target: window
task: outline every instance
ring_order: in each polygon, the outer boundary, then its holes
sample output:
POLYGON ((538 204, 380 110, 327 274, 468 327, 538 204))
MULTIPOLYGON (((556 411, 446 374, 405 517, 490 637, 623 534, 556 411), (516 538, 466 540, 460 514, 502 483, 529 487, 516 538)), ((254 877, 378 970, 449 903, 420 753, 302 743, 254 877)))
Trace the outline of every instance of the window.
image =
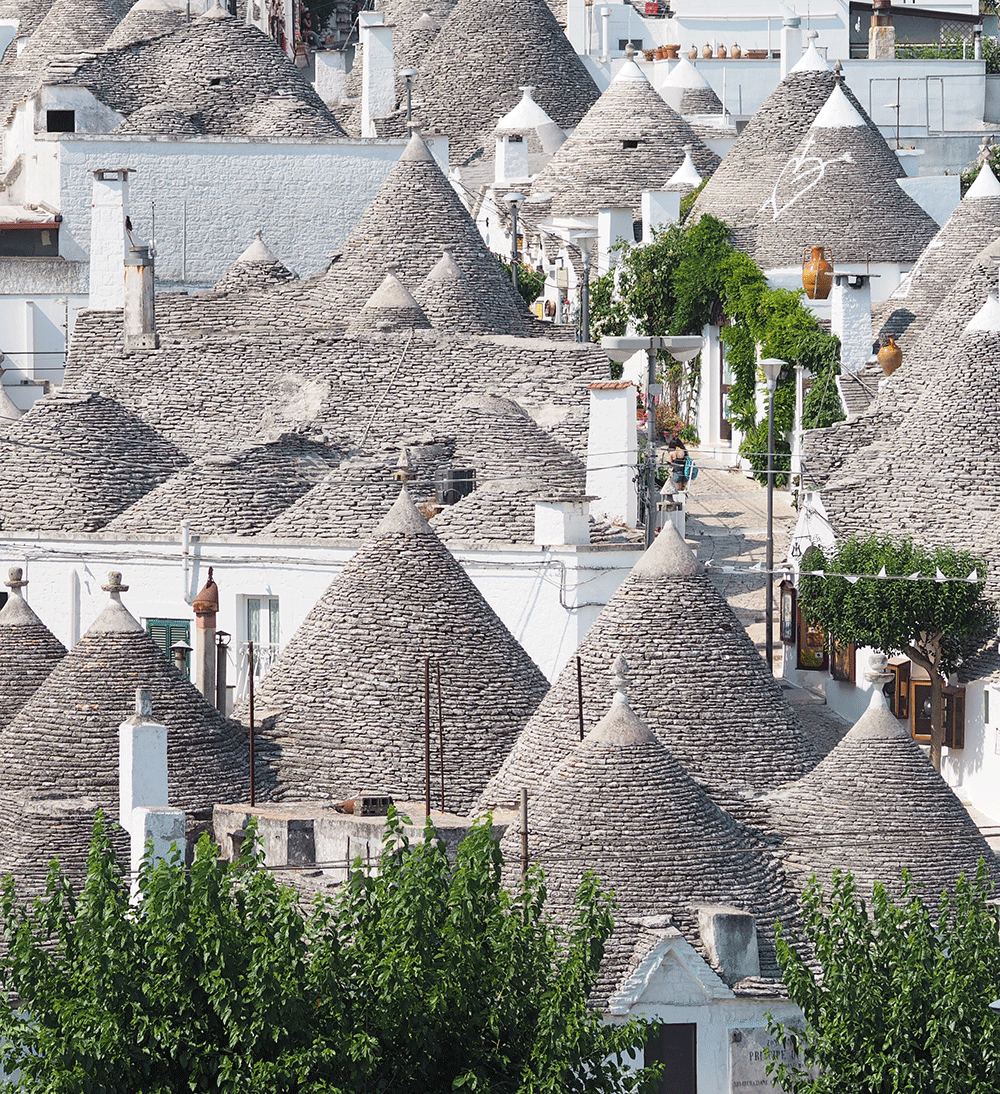
POLYGON ((634 149, 638 148, 639 141, 636 139, 624 139, 622 142, 622 146, 623 150, 634 149))
POLYGON ((781 641, 786 644, 791 644, 795 641, 797 590, 792 582, 785 580, 780 583, 780 627, 779 632, 781 641))
POLYGON ((279 639, 279 598, 261 597, 246 597, 246 626, 247 642, 254 644, 254 676, 258 680, 265 675, 277 654, 279 639))
POLYGON ((40 226, 36 224, 11 224, 0 226, 0 257, 58 257, 58 224, 40 226))
MULTIPOLYGON (((175 655, 171 652, 171 647, 178 642, 190 646, 190 621, 173 619, 147 619, 146 624, 146 630, 155 644, 172 663, 175 655)), ((185 656, 185 669, 190 675, 190 651, 185 656)))
POLYGON ((661 1062, 665 1065, 662 1078, 652 1089, 658 1094, 697 1094, 697 1023, 662 1024, 652 1029, 645 1045, 645 1063, 661 1062))
POLYGON ((46 130, 50 133, 75 133, 75 110, 46 110, 46 130))
MULTIPOLYGON (((949 748, 958 750, 964 748, 965 724, 965 689, 945 687, 943 691, 945 732, 944 743, 949 748)), ((916 740, 930 742, 931 714, 930 680, 911 680, 910 709, 911 734, 916 740)))
POLYGON ((618 48, 619 52, 624 52, 630 42, 636 51, 641 52, 643 48, 643 39, 632 38, 630 39, 618 39, 618 48))

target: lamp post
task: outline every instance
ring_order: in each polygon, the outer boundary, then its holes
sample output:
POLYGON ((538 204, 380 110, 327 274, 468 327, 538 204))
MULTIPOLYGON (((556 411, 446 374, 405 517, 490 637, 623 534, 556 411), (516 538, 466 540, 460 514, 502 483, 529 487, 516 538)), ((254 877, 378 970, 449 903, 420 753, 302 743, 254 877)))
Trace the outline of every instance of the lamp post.
POLYGON ((525 195, 516 192, 507 194, 503 200, 510 206, 512 217, 511 262, 511 278, 513 286, 517 290, 518 282, 518 249, 517 245, 518 233, 518 215, 519 209, 526 199, 525 195))
POLYGON ((774 475, 773 459, 774 451, 774 396, 778 379, 786 362, 776 358, 767 358, 760 361, 766 380, 768 396, 767 486, 766 576, 765 635, 766 659, 769 671, 773 672, 773 509, 774 475))
POLYGON ((399 71, 399 75, 405 79, 407 100, 406 111, 406 118, 408 124, 412 119, 412 93, 413 83, 415 79, 419 74, 417 70, 412 68, 407 68, 399 71))
POLYGON ((648 549, 656 535, 655 514, 655 406, 654 397, 657 392, 656 375, 656 360, 659 349, 665 349, 680 363, 687 363, 700 353, 703 346, 703 339, 699 336, 629 336, 623 337, 605 337, 601 339, 601 346, 611 359, 624 362, 641 350, 647 353, 647 447, 645 457, 646 500, 645 529, 645 545, 648 549))
POLYGON ((583 264, 583 282, 581 298, 581 340, 586 343, 590 343, 590 303, 589 299, 591 266, 592 262, 593 245, 597 236, 591 232, 574 232, 571 238, 580 250, 583 264))

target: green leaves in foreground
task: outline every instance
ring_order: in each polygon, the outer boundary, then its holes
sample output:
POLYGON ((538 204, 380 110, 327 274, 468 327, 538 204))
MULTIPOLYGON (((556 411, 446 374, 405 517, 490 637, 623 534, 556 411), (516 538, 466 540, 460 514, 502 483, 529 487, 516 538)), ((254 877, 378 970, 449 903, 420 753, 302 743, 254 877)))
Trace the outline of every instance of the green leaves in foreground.
POLYGON ((641 1023, 609 1026, 587 1005, 612 925, 610 901, 591 878, 580 889, 571 926, 559 930, 544 915, 545 888, 537 873, 513 895, 501 887, 501 854, 488 821, 475 826, 451 864, 432 827, 411 847, 393 815, 376 877, 365 872, 358 860, 350 882, 307 912, 263 865, 251 839, 238 864, 219 863, 216 848, 203 836, 189 869, 178 859, 142 867, 141 901, 133 907, 101 817, 95 827, 86 883, 77 896, 54 865, 45 897, 26 910, 18 905, 9 879, 2 892, 7 951, 0 963, 4 986, 18 1001, 0 1009, 0 1057, 7 1072, 20 1069, 20 1091, 53 1094, 152 1094, 197 1091, 255 1094, 388 1091, 631 1092, 643 1077, 625 1063, 645 1039, 641 1023))
POLYGON ((772 1021, 769 1029, 781 1044, 803 1049, 803 1063, 797 1068, 775 1062, 768 1067, 789 1094, 985 1094, 996 1089, 1000 1063, 1000 1017, 988 1008, 1000 993, 1000 940, 996 907, 990 902, 987 875, 982 863, 975 879, 960 878, 952 895, 944 895, 939 904, 925 902, 931 894, 917 894, 906 874, 901 895, 893 900, 881 885, 876 885, 870 906, 861 898, 850 875, 834 874, 833 892, 826 896, 814 880, 803 896, 805 935, 818 964, 808 964, 778 926, 777 951, 790 997, 804 1011, 805 1033, 772 1021))

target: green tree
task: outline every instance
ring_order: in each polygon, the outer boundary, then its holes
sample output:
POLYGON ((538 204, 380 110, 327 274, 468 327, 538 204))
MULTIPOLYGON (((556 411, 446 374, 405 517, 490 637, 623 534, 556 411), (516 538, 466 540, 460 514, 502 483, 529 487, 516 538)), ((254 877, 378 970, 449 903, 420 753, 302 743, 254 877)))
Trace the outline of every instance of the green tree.
POLYGON ((828 897, 814 879, 803 894, 803 925, 809 956, 777 925, 777 953, 789 996, 803 1011, 804 1029, 770 1020, 770 1031, 796 1063, 777 1055, 767 1067, 788 1094, 982 1094, 996 1089, 1000 1065, 1000 1019, 988 1006, 1000 993, 1000 926, 982 862, 975 879, 960 878, 953 893, 927 904, 904 873, 902 894, 894 901, 881 884, 875 886, 870 907, 861 899, 850 874, 836 874, 828 897))
POLYGON ((54 864, 45 896, 26 909, 18 903, 9 878, 1 899, 6 946, 0 965, 6 1002, 0 1009, 0 1060, 7 1071, 20 1070, 17 1091, 56 1094, 163 1094, 214 1090, 232 1094, 489 1091, 494 1092, 635 1092, 654 1071, 632 1072, 625 1061, 645 1040, 644 1024, 606 1025, 588 1004, 612 924, 610 901, 591 877, 583 882, 569 927, 558 929, 544 913, 544 880, 534 873, 512 894, 500 884, 502 857, 488 821, 476 825, 451 862, 432 827, 411 847, 393 815, 376 875, 356 860, 349 883, 307 912, 263 864, 251 838, 236 865, 219 862, 217 849, 203 836, 189 869, 178 859, 143 866, 139 880, 141 901, 134 907, 101 818, 95 826, 86 880, 78 895, 54 864))
MULTIPOLYGON (((703 216, 693 223, 677 224, 655 233, 651 245, 625 245, 616 270, 594 281, 591 296, 592 326, 596 336, 624 334, 630 326, 647 335, 698 335, 708 323, 725 323, 720 331, 733 381, 729 394, 731 420, 745 436, 742 451, 758 474, 766 469, 766 415, 758 421, 756 395, 758 346, 762 357, 777 357, 790 363, 779 380, 775 404, 776 451, 780 453, 776 466, 787 471, 789 447, 783 436, 793 428, 795 411, 794 366, 801 365, 815 377, 802 415, 805 428, 825 427, 844 417, 834 378, 839 372, 839 339, 820 330, 814 315, 801 304, 801 292, 770 289, 760 268, 747 256, 731 247, 729 227, 712 216, 703 216)), ((685 369, 663 353, 660 367, 671 391, 670 410, 687 420, 701 373, 698 358, 685 369)))
POLYGON ((997 632, 996 606, 985 598, 985 560, 969 553, 949 548, 924 548, 907 539, 874 536, 864 539, 850 538, 827 557, 819 548, 811 548, 803 558, 802 570, 825 570, 825 576, 800 576, 799 601, 803 614, 843 641, 869 646, 890 656, 902 651, 929 674, 931 689, 931 760, 940 771, 944 730, 943 675, 955 670, 967 650, 997 632), (934 580, 940 576, 965 579, 975 569, 978 582, 934 580), (900 578, 892 581, 876 576, 851 580, 836 575, 883 575, 900 578), (906 580, 916 574, 922 580, 906 580))

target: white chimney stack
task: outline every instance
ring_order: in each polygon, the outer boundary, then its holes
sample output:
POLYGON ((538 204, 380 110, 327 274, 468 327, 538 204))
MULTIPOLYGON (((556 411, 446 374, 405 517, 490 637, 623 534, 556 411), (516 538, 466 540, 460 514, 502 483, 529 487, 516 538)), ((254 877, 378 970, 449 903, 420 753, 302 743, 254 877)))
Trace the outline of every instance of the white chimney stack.
POLYGON ((154 288, 154 260, 147 246, 132 246, 126 254, 124 272, 124 326, 126 351, 157 349, 159 344, 155 321, 154 288))
POLYGON ((535 515, 535 527, 534 544, 538 546, 585 545, 590 543, 590 531, 589 522, 591 497, 586 496, 542 498, 536 500, 534 509, 535 515))
POLYGON ((780 36, 780 78, 784 79, 801 57, 803 51, 802 42, 801 17, 789 9, 785 9, 780 36))
POLYGON ((166 857, 174 843, 184 852, 186 820, 184 812, 168 807, 167 762, 167 728, 153 720, 150 689, 140 688, 136 690, 136 713, 119 726, 119 823, 130 834, 131 854, 130 864, 133 877, 138 873, 148 840, 152 840, 154 860, 166 857))
POLYGON ((377 136, 373 120, 387 117, 395 107, 395 83, 392 28, 384 25, 384 14, 375 12, 361 12, 359 16, 360 42, 362 49, 362 138, 373 138, 377 136))
POLYGON ((635 527, 638 520, 638 498, 633 478, 638 456, 636 412, 636 388, 629 380, 595 382, 589 385, 590 397, 586 489, 588 494, 595 497, 590 510, 594 518, 635 527))
POLYGON ((89 308, 93 310, 118 310, 124 306, 124 289, 122 275, 122 266, 127 244, 125 220, 128 214, 128 187, 129 169, 101 169, 93 171, 91 232, 90 241, 89 292, 89 308))
POLYGON ((873 345, 870 278, 868 274, 835 273, 831 301, 831 330, 841 341, 841 365, 844 372, 854 373, 860 370, 871 356, 873 345))
POLYGON ((598 209, 598 275, 602 276, 616 265, 620 252, 612 250, 621 240, 630 243, 634 243, 633 214, 631 208, 621 207, 610 207, 598 209))

